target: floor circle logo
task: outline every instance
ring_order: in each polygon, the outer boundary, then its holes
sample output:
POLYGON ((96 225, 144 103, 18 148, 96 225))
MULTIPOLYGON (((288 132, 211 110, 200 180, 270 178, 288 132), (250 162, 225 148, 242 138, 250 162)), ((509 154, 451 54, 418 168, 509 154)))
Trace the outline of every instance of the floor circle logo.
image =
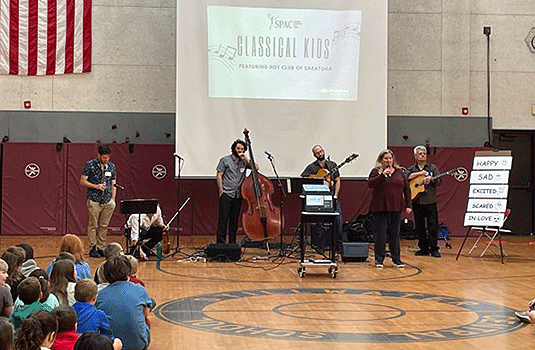
MULTIPOLYGON (((302 341, 349 342, 374 343, 443 341, 491 336, 506 333, 525 327, 514 315, 514 310, 503 306, 476 300, 425 293, 362 289, 322 288, 315 289, 303 288, 290 288, 288 289, 268 289, 237 291, 199 295, 168 302, 157 307, 155 311, 156 316, 168 322, 193 329, 231 335, 302 341), (361 333, 353 331, 343 332, 329 332, 328 322, 333 322, 337 330, 347 327, 358 327, 361 321, 363 326, 372 321, 387 322, 400 322, 400 327, 413 323, 402 321, 411 314, 419 321, 415 322, 420 328, 431 322, 422 322, 423 312, 435 314, 456 313, 451 318, 455 324, 437 321, 438 324, 444 324, 444 328, 436 329, 400 329, 396 326, 391 332, 361 333), (263 326, 263 320, 250 315, 251 324, 228 321, 229 315, 247 315, 255 312, 271 312, 274 318, 281 317, 286 319, 284 323, 288 328, 272 328, 268 322, 263 326), (298 328, 307 319, 319 321, 326 329, 316 326, 298 328), (262 305, 262 310, 243 310, 244 305, 262 305), (242 298, 250 298, 246 304, 242 298), (226 315, 217 317, 212 315, 226 315)), ((386 323, 381 323, 381 328, 386 327, 386 323)), ((249 317, 240 317, 241 321, 249 317)))

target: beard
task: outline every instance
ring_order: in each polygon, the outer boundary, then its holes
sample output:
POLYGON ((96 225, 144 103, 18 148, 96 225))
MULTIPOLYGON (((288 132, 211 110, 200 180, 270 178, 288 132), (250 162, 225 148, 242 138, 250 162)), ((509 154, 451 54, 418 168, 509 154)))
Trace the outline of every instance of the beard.
POLYGON ((323 156, 316 157, 318 161, 322 161, 325 160, 325 155, 321 155, 323 156))
POLYGON ((240 156, 236 149, 235 148, 232 152, 232 154, 235 156, 233 157, 240 158, 240 156))

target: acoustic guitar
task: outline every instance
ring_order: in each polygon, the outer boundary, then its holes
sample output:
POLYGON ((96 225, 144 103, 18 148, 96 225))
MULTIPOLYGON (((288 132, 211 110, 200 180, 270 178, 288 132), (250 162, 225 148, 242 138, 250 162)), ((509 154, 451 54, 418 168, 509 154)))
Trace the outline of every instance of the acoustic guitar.
POLYGON ((332 180, 331 174, 335 173, 337 171, 343 166, 346 164, 351 162, 359 156, 358 154, 354 153, 349 156, 340 164, 336 166, 330 171, 326 169, 320 169, 316 174, 312 174, 308 176, 311 178, 322 178, 329 187, 332 187, 333 183, 333 178, 332 180))
MULTIPOLYGON (((411 199, 413 200, 421 193, 426 191, 426 186, 424 182, 425 175, 420 175, 410 180, 409 183, 411 191, 411 199)), ((453 175, 457 173, 459 168, 456 168, 440 174, 431 178, 431 182, 436 180, 446 175, 453 175)))

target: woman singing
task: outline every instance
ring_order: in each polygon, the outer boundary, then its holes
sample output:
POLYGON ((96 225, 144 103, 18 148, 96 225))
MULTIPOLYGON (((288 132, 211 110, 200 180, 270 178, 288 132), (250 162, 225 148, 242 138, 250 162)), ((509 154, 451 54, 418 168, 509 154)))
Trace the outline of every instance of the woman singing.
POLYGON ((370 171, 368 182, 368 186, 373 189, 372 198, 369 211, 373 213, 374 223, 375 245, 375 267, 382 268, 385 255, 385 246, 387 237, 394 267, 403 268, 405 264, 401 261, 400 254, 400 241, 399 232, 401 213, 403 210, 408 214, 412 211, 411 206, 411 194, 409 185, 403 171, 396 162, 393 152, 389 149, 385 149, 379 153, 375 167, 370 171))

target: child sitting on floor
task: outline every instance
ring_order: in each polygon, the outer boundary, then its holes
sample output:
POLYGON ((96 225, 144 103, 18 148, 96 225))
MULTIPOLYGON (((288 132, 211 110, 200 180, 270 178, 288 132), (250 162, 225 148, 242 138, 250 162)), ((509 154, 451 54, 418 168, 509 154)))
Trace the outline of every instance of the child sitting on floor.
POLYGON ((57 298, 61 306, 62 305, 71 305, 75 303, 74 294, 74 289, 76 281, 76 275, 75 264, 70 260, 59 260, 54 265, 50 277, 50 290, 57 298))
POLYGON ((15 306, 13 311, 10 316, 9 320, 13 325, 16 331, 21 327, 21 325, 25 318, 33 312, 39 310, 51 311, 52 310, 47 304, 43 304, 39 301, 42 297, 41 286, 39 280, 35 277, 28 277, 21 282, 18 286, 19 298, 22 304, 15 306))
POLYGON ((33 312, 23 321, 20 329, 17 334, 17 338, 15 344, 15 349, 20 350, 50 350, 50 347, 54 342, 57 333, 58 323, 56 316, 45 310, 38 310, 33 312))
MULTIPOLYGON (((103 253, 106 260, 124 254, 123 247, 119 243, 115 242, 111 242, 104 247, 103 253)), ((97 283, 99 292, 109 284, 106 280, 103 274, 103 270, 102 266, 104 265, 105 261, 95 270, 94 281, 97 283)))
POLYGON ((96 308, 95 304, 98 289, 96 283, 90 279, 82 279, 76 283, 75 290, 75 298, 77 302, 72 306, 77 315, 77 321, 78 325, 77 330, 79 333, 83 333, 87 331, 95 331, 108 336, 112 341, 114 338, 110 328, 110 324, 107 316, 103 311, 96 308))
POLYGON ((51 347, 51 350, 72 350, 75 344, 78 339, 82 334, 76 332, 76 328, 77 316, 75 310, 71 306, 65 305, 61 305, 53 310, 52 314, 56 316, 58 320, 58 328, 55 340, 51 347))
POLYGON ((13 301, 9 285, 6 284, 6 280, 8 277, 8 269, 9 269, 8 265, 4 260, 0 259, 0 316, 9 317, 13 309, 13 301))

